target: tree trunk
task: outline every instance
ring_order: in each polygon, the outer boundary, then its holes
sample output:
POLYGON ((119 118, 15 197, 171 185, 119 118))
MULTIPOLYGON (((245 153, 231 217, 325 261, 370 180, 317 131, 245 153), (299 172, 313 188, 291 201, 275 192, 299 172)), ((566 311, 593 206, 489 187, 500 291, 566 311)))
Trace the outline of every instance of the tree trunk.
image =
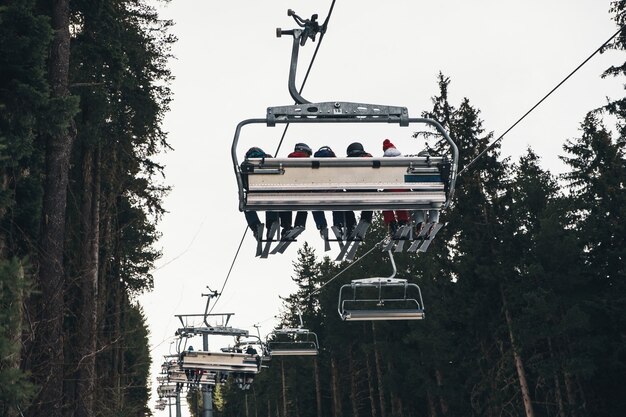
POLYGON ((376 370, 377 374, 378 386, 378 391, 380 406, 381 417, 386 417, 386 411, 384 393, 382 369, 380 353, 378 349, 378 345, 376 339, 375 325, 373 322, 372 325, 373 339, 375 362, 376 370))
MULTIPOLYGON (((64 289, 65 283, 63 262, 65 233, 66 203, 70 156, 75 134, 73 120, 66 120, 70 125, 69 129, 49 135, 46 139, 46 165, 42 214, 40 253, 38 258, 39 270, 39 287, 40 291, 39 318, 34 346, 33 377, 41 388, 30 412, 31 417, 61 417, 63 400, 63 372, 64 354, 63 349, 64 289)), ((56 0, 52 2, 52 17, 51 21, 54 35, 51 44, 49 63, 49 78, 51 90, 51 98, 61 101, 68 97, 70 45, 69 22, 69 0, 56 0)))
POLYGON ((77 398, 78 402, 75 417, 95 417, 96 363, 97 337, 98 302, 99 233, 100 193, 100 154, 98 149, 86 152, 83 168, 84 182, 84 197, 82 210, 83 244, 84 252, 82 256, 83 267, 80 285, 81 289, 79 313, 79 323, 80 345, 79 350, 80 358, 78 367, 79 375, 77 390, 77 398))
POLYGON ((373 374, 370 359, 370 355, 365 351, 366 368, 367 372, 368 384, 369 397, 370 401, 371 415, 373 417, 377 417, 377 410, 375 398, 375 392, 373 380, 373 374))
POLYGON ((578 417, 578 408, 576 404, 576 398, 573 379, 569 373, 565 371, 564 376, 564 380, 566 389, 566 393, 568 400, 568 410, 571 417, 578 417))
POLYGON ((443 416, 447 416, 449 407, 448 407, 447 403, 444 398, 443 394, 443 376, 440 370, 439 369, 435 369, 435 375, 437 384, 439 391, 439 403, 441 411, 443 416))
POLYGON ((434 398, 430 389, 427 389, 427 397, 429 413, 429 417, 437 417, 437 411, 434 398))
POLYGON ((501 296, 511 344, 516 368, 517 372, 522 396, 525 410, 526 417, 534 417, 534 412, 527 382, 525 371, 523 365, 522 359, 516 344, 512 328, 512 320, 506 301, 503 288, 501 286, 501 296))
POLYGON ((332 390, 333 412, 333 417, 342 417, 341 396, 339 386, 339 378, 337 366, 337 362, 335 356, 331 356, 331 382, 332 390))
POLYGON ((357 375, 357 371, 355 368, 353 354, 353 347, 349 346, 348 352, 348 356, 350 379, 350 397, 352 409, 352 417, 359 417, 358 397, 357 375))
MULTIPOLYGON (((558 409, 558 417, 566 417, 565 408, 561 391, 561 387, 559 375, 556 371, 553 377, 554 383, 555 399, 558 409)), ((556 360, 554 352, 551 338, 547 339, 549 350, 549 354, 553 361, 556 360)))
POLYGON ((281 360, 281 372, 282 392, 283 412, 283 416, 286 417, 288 416, 287 393, 286 382, 285 377, 284 362, 285 361, 281 360))
MULTIPOLYGON (((394 388, 390 388, 391 411, 392 417, 403 417, 403 409, 401 400, 394 388)), ((393 370, 391 362, 387 362, 387 367, 389 374, 393 374, 393 370)))
MULTIPOLYGON (((24 284, 24 270, 20 261, 14 278, 16 282, 14 287, 14 291, 10 291, 11 303, 17 307, 15 309, 11 308, 15 313, 15 315, 11 314, 10 320, 6 324, 6 335, 11 344, 15 346, 21 347, 22 330, 24 314, 23 306, 25 295, 24 284)), ((17 350, 7 357, 0 358, 0 363, 8 369, 20 370, 21 349, 15 349, 17 350)), ((6 417, 19 417, 19 411, 10 405, 5 409, 8 413, 6 417)), ((7 288, 3 288, 2 291, 7 291, 7 288)))
POLYGON ((321 389, 320 372, 318 359, 316 356, 314 359, 314 375, 315 379, 316 399, 317 417, 323 417, 322 404, 322 396, 321 389))
POLYGON ((553 379, 554 379, 555 399, 557 403, 558 409, 558 413, 559 417, 566 417, 565 409, 561 392, 561 388, 558 374, 556 373, 555 372, 553 379))

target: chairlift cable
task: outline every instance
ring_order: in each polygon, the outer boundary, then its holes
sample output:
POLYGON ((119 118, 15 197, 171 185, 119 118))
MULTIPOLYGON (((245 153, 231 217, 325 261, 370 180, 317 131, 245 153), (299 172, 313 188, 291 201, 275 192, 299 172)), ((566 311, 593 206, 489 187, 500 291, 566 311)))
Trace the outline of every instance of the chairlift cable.
MULTIPOLYGON (((329 9, 328 14, 322 26, 321 34, 313 55, 310 62, 301 86, 299 90, 299 94, 301 94, 303 90, 306 83, 319 49, 322 43, 328 24, 330 18, 333 11, 336 0, 333 0, 329 9)), ((281 147, 287 132, 290 123, 286 123, 280 140, 277 148, 274 155, 276 158, 281 147)))
POLYGON ((211 313, 219 300, 228 281, 236 261, 248 230, 249 228, 246 226, 240 242, 228 272, 221 289, 216 298, 216 299, 208 313, 209 314, 211 313))
POLYGON ((383 243, 386 240, 384 239, 372 246, 367 252, 362 255, 355 261, 351 263, 345 268, 343 269, 334 276, 327 281, 309 295, 304 301, 308 300, 314 295, 320 292, 327 285, 353 266, 363 259, 368 255, 377 247, 383 243))
MULTIPOLYGON (((299 91, 301 94, 309 75, 325 34, 336 0, 333 0, 330 7, 328 14, 322 26, 322 29, 320 37, 309 65, 301 86, 299 91)), ((229 278, 239 253, 247 232, 248 228, 247 226, 243 235, 229 270, 222 287, 214 303, 209 312, 210 314, 219 300, 229 278)), ((284 129, 278 146, 274 155, 277 156, 285 137, 289 124, 286 124, 284 129)))
MULTIPOLYGON (((326 286, 346 271, 368 255, 377 247, 385 241, 384 239, 377 243, 365 253, 358 258, 358 259, 351 263, 349 265, 327 281, 309 295, 304 301, 308 300, 310 298, 314 295, 318 293, 326 286)), ((255 324, 260 324, 265 322, 273 318, 278 318, 274 315, 259 322, 255 322, 255 324)))
POLYGON ((623 26, 616 32, 580 64, 572 71, 540 100, 512 125, 491 144, 467 164, 458 174, 459 177, 462 174, 487 152, 494 148, 504 137, 509 132, 515 127, 533 111, 544 101, 572 76, 590 60, 598 53, 602 51, 626 26, 623 26))

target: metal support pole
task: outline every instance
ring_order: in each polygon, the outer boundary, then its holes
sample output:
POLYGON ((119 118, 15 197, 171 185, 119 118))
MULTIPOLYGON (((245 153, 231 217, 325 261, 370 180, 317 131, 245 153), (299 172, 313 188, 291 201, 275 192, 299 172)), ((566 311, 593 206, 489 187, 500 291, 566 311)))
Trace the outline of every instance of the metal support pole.
POLYGON ((181 398, 180 391, 178 391, 176 397, 176 409, 175 413, 176 417, 181 417, 181 398))
MULTIPOLYGON (((212 391, 211 386, 205 383, 202 388, 203 401, 202 412, 202 417, 213 417, 212 391)), ((209 348, 208 345, 208 335, 203 333, 203 350, 207 353, 209 348)))

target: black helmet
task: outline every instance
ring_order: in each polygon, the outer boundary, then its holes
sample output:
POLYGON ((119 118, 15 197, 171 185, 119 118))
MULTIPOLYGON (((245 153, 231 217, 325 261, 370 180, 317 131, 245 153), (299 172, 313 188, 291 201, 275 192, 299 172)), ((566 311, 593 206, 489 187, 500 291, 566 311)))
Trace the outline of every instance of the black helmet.
POLYGON ((312 152, 311 148, 306 144, 304 143, 297 143, 294 148, 294 151, 299 152, 303 152, 307 154, 309 156, 311 156, 312 152))
POLYGON ((246 159, 253 158, 264 158, 269 156, 262 149, 258 147, 252 147, 246 152, 245 157, 246 159))
POLYGON ((331 148, 327 146, 322 146, 319 150, 315 152, 314 157, 333 157, 337 156, 335 154, 331 148))
POLYGON ((365 152, 362 144, 358 142, 353 142, 347 147, 347 151, 346 152, 348 156, 357 155, 359 155, 365 152))

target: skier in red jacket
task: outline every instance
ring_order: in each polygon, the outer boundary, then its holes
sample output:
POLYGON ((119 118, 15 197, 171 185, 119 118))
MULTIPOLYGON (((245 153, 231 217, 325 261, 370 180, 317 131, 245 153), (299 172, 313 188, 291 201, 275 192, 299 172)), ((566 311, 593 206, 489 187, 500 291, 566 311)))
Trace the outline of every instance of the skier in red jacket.
MULTIPOLYGON (((398 229, 398 227, 410 223, 410 219, 409 212, 405 210, 397 210, 395 211, 387 210, 382 212, 384 222, 387 226, 390 234, 393 236, 398 229)), ((384 157, 396 157, 401 156, 401 153, 389 139, 385 139, 383 142, 384 157)))

